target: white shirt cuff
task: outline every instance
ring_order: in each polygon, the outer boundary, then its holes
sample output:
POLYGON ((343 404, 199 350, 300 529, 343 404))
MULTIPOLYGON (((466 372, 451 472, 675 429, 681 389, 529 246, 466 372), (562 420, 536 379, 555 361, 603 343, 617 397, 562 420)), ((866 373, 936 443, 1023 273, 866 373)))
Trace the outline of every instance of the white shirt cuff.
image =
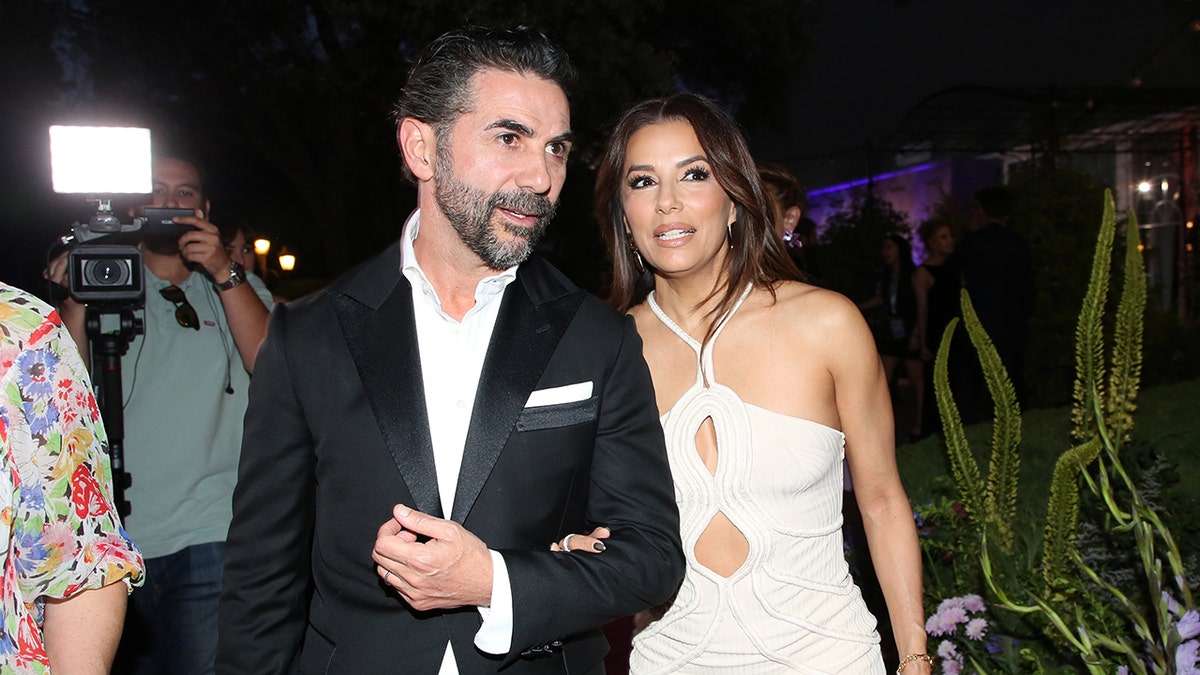
POLYGON ((492 560, 492 590, 490 607, 477 607, 484 622, 474 638, 474 645, 486 653, 499 655, 508 653, 511 647, 513 624, 513 608, 511 584, 504 559, 497 551, 489 550, 492 560))

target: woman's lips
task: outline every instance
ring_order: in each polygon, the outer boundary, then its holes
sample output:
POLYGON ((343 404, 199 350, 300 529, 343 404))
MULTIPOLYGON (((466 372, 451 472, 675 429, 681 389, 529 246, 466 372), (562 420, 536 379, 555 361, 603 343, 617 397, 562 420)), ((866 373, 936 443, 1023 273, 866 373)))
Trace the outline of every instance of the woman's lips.
POLYGON ((684 225, 674 224, 657 227, 654 233, 654 238, 662 242, 668 242, 677 241, 691 236, 696 233, 696 229, 684 225))

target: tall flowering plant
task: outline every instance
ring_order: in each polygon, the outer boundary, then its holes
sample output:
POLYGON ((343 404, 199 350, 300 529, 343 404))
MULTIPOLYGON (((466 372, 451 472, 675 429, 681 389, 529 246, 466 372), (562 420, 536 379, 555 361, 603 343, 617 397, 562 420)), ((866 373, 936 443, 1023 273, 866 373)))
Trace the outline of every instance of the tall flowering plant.
MULTIPOLYGON (((1038 563, 1033 573, 1016 559, 1014 522, 1019 458, 1020 414, 1011 384, 964 291, 963 318, 979 356, 995 406, 992 460, 986 482, 968 445, 948 384, 947 360, 953 321, 947 329, 935 363, 935 389, 946 436, 952 474, 970 524, 978 538, 982 576, 998 607, 1035 624, 1062 652, 1073 652, 1079 667, 1091 673, 1168 674, 1194 672, 1200 627, 1178 546, 1159 513, 1144 498, 1120 460, 1121 449, 1130 437, 1141 371, 1143 315, 1146 301, 1146 288, 1136 223, 1131 214, 1127 228, 1124 285, 1112 330, 1111 359, 1105 360, 1104 319, 1116 222, 1112 193, 1106 193, 1105 211, 1090 280, 1076 332, 1075 405, 1072 412, 1074 445, 1059 457, 1052 481, 1038 563), (1110 581, 1083 560, 1077 546, 1081 484, 1085 484, 1101 505, 1110 534, 1132 538, 1145 586, 1140 596, 1110 581)), ((931 628, 943 629, 947 615, 943 615, 931 628)), ((963 646, 953 640, 947 650, 963 646)), ((952 604, 953 619, 961 616, 952 604)))

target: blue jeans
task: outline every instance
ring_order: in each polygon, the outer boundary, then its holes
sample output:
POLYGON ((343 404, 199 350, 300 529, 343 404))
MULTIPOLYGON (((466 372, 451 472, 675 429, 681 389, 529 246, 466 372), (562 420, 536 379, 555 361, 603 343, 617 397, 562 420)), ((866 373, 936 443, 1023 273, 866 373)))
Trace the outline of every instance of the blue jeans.
POLYGON ((170 555, 146 560, 146 584, 134 591, 130 599, 133 618, 141 623, 147 643, 145 650, 134 658, 133 672, 139 675, 206 675, 214 672, 218 625, 218 606, 221 589, 225 549, 225 542, 213 542, 189 547, 170 555))

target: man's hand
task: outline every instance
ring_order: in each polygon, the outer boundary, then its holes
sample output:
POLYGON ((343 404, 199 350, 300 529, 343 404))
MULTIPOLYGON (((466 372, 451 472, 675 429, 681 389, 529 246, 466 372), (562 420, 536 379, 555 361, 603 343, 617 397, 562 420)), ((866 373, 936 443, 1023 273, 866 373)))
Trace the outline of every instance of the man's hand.
POLYGON ((231 262, 221 240, 218 227, 198 216, 181 216, 173 219, 176 223, 193 226, 199 229, 187 232, 180 236, 178 243, 182 258, 186 261, 201 265, 216 283, 225 282, 229 277, 231 262))
MULTIPOLYGON (((69 287, 68 269, 69 265, 69 250, 65 250, 54 258, 43 272, 43 277, 65 289, 69 287)), ((81 317, 85 306, 66 295, 59 304, 60 315, 65 315, 69 313, 79 313, 81 317)), ((64 321, 68 317, 64 316, 64 321)))
POLYGON ((378 566, 377 572, 385 583, 393 587, 410 606, 420 611, 468 606, 489 606, 491 601, 492 569, 491 555, 483 541, 454 521, 436 518, 397 504, 393 510, 393 519, 387 521, 379 528, 372 556, 378 566), (418 543, 417 536, 429 537, 427 541, 418 543))
MULTIPOLYGON (((77 301, 66 292, 57 303, 59 315, 72 338, 75 342, 86 367, 90 367, 90 349, 85 325, 86 319, 86 305, 77 301)), ((52 260, 43 272, 43 277, 55 284, 67 289, 69 285, 68 260, 69 251, 63 251, 52 260)))

